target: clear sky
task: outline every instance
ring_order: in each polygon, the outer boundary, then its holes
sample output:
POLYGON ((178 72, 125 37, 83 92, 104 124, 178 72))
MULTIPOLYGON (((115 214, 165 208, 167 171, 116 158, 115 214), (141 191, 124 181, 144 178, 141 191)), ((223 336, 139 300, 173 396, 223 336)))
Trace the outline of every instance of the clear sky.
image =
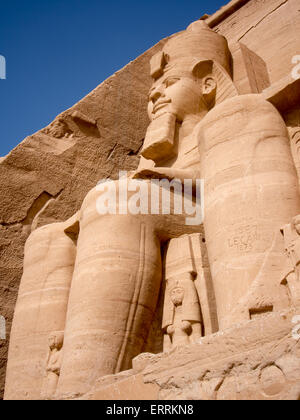
POLYGON ((228 1, 224 0, 49 0, 0 0, 0 54, 6 58, 7 72, 7 80, 0 80, 0 121, 1 127, 0 156, 4 156, 27 136, 47 125, 60 113, 71 106, 87 94, 104 80, 163 38, 186 28, 189 23, 199 18, 205 13, 212 14, 228 1))

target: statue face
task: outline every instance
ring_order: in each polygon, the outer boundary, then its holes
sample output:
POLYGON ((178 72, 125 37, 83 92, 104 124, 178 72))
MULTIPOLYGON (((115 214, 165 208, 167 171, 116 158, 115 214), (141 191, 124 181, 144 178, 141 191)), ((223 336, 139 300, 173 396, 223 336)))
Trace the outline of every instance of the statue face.
POLYGON ((50 335, 48 340, 49 346, 51 350, 58 349, 59 349, 62 347, 64 338, 64 334, 59 332, 60 333, 54 333, 51 335, 50 335))
POLYGON ((56 345, 56 339, 55 335, 51 335, 50 337, 49 335, 48 343, 51 350, 55 349, 56 345))
POLYGON ((182 304, 184 296, 184 292, 183 288, 179 287, 175 287, 177 288, 172 289, 171 294, 171 300, 174 305, 177 306, 181 304, 182 304))
POLYGON ((166 112, 169 112, 176 115, 179 121, 183 121, 187 115, 196 115, 204 109, 207 109, 202 92, 202 82, 192 77, 184 76, 165 74, 152 85, 149 96, 149 105, 148 110, 150 119, 153 119, 166 112))

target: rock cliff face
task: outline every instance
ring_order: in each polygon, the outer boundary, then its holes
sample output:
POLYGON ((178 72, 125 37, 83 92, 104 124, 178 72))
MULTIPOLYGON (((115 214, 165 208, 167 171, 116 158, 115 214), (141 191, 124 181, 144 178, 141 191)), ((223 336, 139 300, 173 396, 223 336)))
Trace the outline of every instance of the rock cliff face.
MULTIPOLYGON (((134 170, 139 162, 138 154, 142 146, 149 120, 147 114, 147 97, 151 82, 149 71, 149 59, 164 46, 166 39, 158 44, 104 82, 78 103, 58 116, 49 126, 27 138, 6 157, 0 159, 0 189, 1 193, 0 216, 0 314, 6 318, 8 336, 6 341, 0 341, 0 396, 3 391, 10 329, 22 271, 24 245, 33 227, 68 219, 79 209, 86 194, 102 178, 117 178, 119 170, 134 170)), ((291 134, 293 151, 296 167, 299 172, 298 145, 300 120, 299 97, 287 94, 285 79, 289 80, 293 68, 292 57, 299 54, 300 17, 298 0, 234 0, 207 20, 212 27, 227 38, 233 57, 234 82, 240 94, 259 93, 268 88, 266 96, 281 110, 291 134)), ((221 378, 214 389, 222 390, 224 386, 221 378)), ((268 370, 277 368, 270 366, 268 370)))

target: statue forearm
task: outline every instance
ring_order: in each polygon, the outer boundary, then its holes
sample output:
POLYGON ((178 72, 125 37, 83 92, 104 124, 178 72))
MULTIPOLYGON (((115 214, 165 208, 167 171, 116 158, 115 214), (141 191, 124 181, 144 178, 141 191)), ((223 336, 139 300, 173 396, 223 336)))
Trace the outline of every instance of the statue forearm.
POLYGON ((141 169, 136 172, 133 177, 136 179, 167 179, 171 180, 174 179, 178 179, 183 182, 186 180, 192 180, 193 184, 198 179, 200 179, 200 172, 196 171, 180 169, 171 168, 157 167, 149 168, 141 169))

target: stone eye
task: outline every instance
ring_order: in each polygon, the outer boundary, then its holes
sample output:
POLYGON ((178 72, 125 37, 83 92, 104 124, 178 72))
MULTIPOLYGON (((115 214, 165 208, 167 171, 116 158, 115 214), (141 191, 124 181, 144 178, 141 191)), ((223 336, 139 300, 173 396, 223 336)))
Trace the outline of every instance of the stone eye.
POLYGON ((168 87, 169 87, 173 85, 181 79, 178 78, 170 78, 165 81, 165 86, 168 87))

